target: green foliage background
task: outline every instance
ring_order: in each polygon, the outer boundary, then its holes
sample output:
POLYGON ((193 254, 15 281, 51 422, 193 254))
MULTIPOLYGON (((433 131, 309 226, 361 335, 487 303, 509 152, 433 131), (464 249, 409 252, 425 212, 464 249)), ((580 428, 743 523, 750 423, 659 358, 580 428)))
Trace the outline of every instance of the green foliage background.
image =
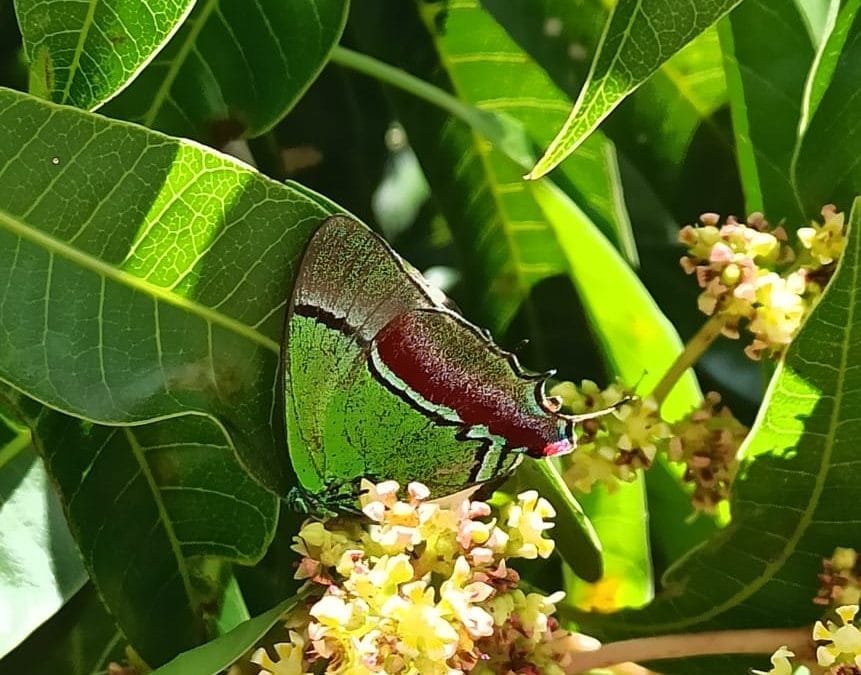
MULTIPOLYGON (((189 652, 163 671, 216 673, 267 631, 293 590, 290 543, 298 518, 278 506, 292 483, 276 389, 283 316, 303 244, 325 215, 347 210, 379 229, 405 257, 443 284, 466 314, 534 369, 557 368, 560 379, 620 379, 648 392, 701 323, 694 284, 678 269, 677 229, 706 211, 740 215, 757 209, 792 232, 832 202, 848 213, 861 189, 861 119, 855 111, 861 52, 860 0, 618 0, 614 13, 603 0, 332 0, 0 1, 0 671, 102 672, 128 642, 154 668, 189 652), (548 147, 549 176, 528 183, 521 178, 548 147)), ((854 366, 861 357, 858 282, 861 210, 854 210, 848 249, 831 286, 766 388, 767 370, 745 360, 737 343, 719 341, 677 387, 662 411, 674 420, 699 403, 701 387, 720 389, 738 417, 755 423, 731 506, 732 517, 694 518, 676 470, 662 463, 611 497, 601 490, 580 498, 603 547, 604 577, 598 586, 583 581, 595 559, 573 501, 563 511, 561 556, 526 574, 569 593, 564 616, 602 639, 704 629, 797 625, 818 617, 812 598, 821 561, 838 545, 860 547, 861 523, 852 507, 861 471, 853 439, 861 412, 854 366), (609 587, 616 615, 581 611, 609 587)), ((657 664, 664 673, 743 673, 757 662, 724 656, 657 664)), ((571 500, 552 473, 532 471, 514 479, 571 500)))

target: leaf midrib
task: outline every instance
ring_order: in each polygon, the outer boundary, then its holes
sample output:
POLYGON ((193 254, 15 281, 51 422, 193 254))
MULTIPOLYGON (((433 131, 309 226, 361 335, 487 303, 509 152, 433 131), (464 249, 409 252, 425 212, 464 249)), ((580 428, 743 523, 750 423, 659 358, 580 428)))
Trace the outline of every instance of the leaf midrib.
POLYGON ((80 64, 80 60, 90 30, 94 23, 94 17, 98 0, 90 0, 87 10, 87 15, 82 26, 70 66, 66 83, 60 99, 60 103, 65 103, 68 99, 74 78, 77 74, 80 64))
POLYGON ((256 331, 249 326, 214 310, 122 270, 116 268, 45 233, 35 229, 4 210, 0 208, 0 226, 15 235, 32 243, 45 250, 51 255, 57 255, 91 272, 164 303, 174 306, 195 316, 210 324, 217 325, 254 343, 276 354, 280 354, 280 344, 256 331))

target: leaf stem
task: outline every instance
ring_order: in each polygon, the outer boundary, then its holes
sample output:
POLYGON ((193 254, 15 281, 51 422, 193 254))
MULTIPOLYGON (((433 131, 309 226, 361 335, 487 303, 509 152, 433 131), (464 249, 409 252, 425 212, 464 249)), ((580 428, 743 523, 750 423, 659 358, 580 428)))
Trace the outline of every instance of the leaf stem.
POLYGON ((22 451, 31 444, 31 435, 29 430, 23 430, 15 438, 0 449, 0 469, 4 466, 18 455, 22 451))
POLYGON ((341 46, 336 46, 333 50, 330 58, 332 62, 377 79, 411 94, 443 109, 472 126, 475 121, 476 111, 446 91, 399 68, 390 65, 372 57, 341 46))
POLYGON ((640 638, 605 644, 595 650, 573 654, 569 667, 571 672, 579 673, 627 662, 644 662, 663 659, 673 659, 696 656, 734 654, 770 654, 784 644, 802 661, 812 661, 814 657, 814 646, 811 639, 810 625, 793 628, 715 631, 640 638))
POLYGON ((654 398, 659 405, 665 400, 683 374, 698 360, 720 334, 725 322, 723 317, 717 314, 710 317, 687 343, 681 353, 667 371, 648 397, 654 398))

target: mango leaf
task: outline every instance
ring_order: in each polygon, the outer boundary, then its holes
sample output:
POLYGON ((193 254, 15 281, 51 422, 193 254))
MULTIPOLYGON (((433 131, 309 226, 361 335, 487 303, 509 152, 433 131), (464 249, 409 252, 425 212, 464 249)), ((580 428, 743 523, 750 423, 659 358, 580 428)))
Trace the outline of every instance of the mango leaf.
MULTIPOLYGON (((681 350, 681 342, 675 331, 631 269, 627 266, 613 247, 568 197, 546 180, 529 184, 533 193, 555 231, 566 257, 572 278, 611 371, 630 387, 639 381, 639 391, 648 394, 681 350), (609 273, 613 275, 614 283, 611 288, 603 281, 609 273), (624 304, 617 301, 617 297, 625 297, 624 304)), ((589 586, 573 583, 568 585, 572 599, 582 606, 599 606, 605 610, 625 606, 639 606, 648 601, 653 593, 644 482, 640 479, 609 498, 600 487, 584 499, 584 509, 595 521, 595 527, 604 550, 605 562, 604 578, 596 584, 589 586), (628 527, 618 527, 619 522, 628 523, 628 527)), ((688 371, 675 387, 661 410, 666 419, 677 419, 696 407, 702 397, 692 373, 688 371)))
POLYGON ((70 526, 100 596, 135 649, 148 663, 158 664, 206 640, 206 615, 214 598, 206 596, 200 567, 191 564, 194 557, 213 556, 250 564, 260 559, 268 546, 277 516, 277 500, 242 471, 221 429, 206 416, 189 414, 135 427, 101 427, 44 409, 22 398, 8 400, 31 429, 32 435, 58 490, 70 526))
POLYGON ((285 307, 298 258, 308 238, 331 206, 310 192, 271 181, 231 159, 192 144, 0 88, 0 234, 0 307, 0 379, 55 409, 102 424, 134 424, 191 411, 217 417, 247 470, 277 494, 285 494, 293 482, 280 431, 280 413, 274 396, 285 307))
MULTIPOLYGON (((830 5, 830 10, 825 18, 821 37, 814 62, 814 67, 807 82, 804 99, 802 103, 802 118, 800 124, 801 132, 805 131, 831 81, 852 26, 852 20, 861 4, 858 0, 851 0, 827 2, 820 0, 820 2, 830 5)), ((812 0, 808 0, 807 4, 814 4, 812 0)))
POLYGON ((188 673, 203 675, 216 675, 225 670, 257 642, 278 620, 286 612, 296 603, 295 597, 283 601, 268 611, 241 624, 225 635, 204 645, 182 654, 163 666, 153 671, 152 675, 184 675, 188 673))
MULTIPOLYGON (((856 546, 861 537, 861 521, 852 505, 861 476, 857 450, 861 393, 853 367, 861 357, 861 200, 855 200, 848 243, 833 280, 778 367, 767 392, 765 404, 746 443, 748 461, 742 468, 731 498, 733 521, 718 536, 680 562, 665 577, 666 590, 647 609, 604 617, 584 615, 579 618, 585 631, 615 637, 695 631, 716 628, 786 627, 812 622, 822 611, 812 602, 823 557, 829 557, 836 546, 856 546)), ((660 672, 683 674, 744 672, 744 660, 725 657, 661 663, 660 672)))
POLYGON ((534 179, 546 174, 573 152, 622 100, 643 83, 657 68, 742 0, 620 0, 616 5, 607 23, 588 77, 568 118, 541 158, 526 177, 534 179))
MULTIPOLYGON (((31 446, 29 433, 17 429, 0 448, 0 658, 7 653, 52 615, 86 583, 87 576, 74 541, 65 522, 61 505, 53 491, 43 464, 31 446)), ((9 429, 0 419, 0 428, 9 429)))
MULTIPOLYGON (((682 348, 681 341, 672 325, 661 312, 634 272, 623 262, 615 249, 570 199, 550 182, 530 183, 530 189, 556 233, 584 306, 612 370, 628 386, 639 383, 638 390, 643 393, 650 392, 673 362, 682 348), (614 283, 609 287, 603 280, 612 276, 614 283), (613 300, 620 297, 625 299, 624 304, 613 300)), ((701 394, 691 371, 684 375, 662 405, 664 419, 674 420, 683 416, 699 403, 701 394)))
POLYGON ((67 675, 92 675, 106 672, 110 661, 121 662, 124 658, 124 648, 126 644, 113 620, 104 607, 92 585, 87 584, 56 614, 41 626, 13 651, 0 660, 0 671, 16 674, 38 671, 67 675))
MULTIPOLYGON (((728 173, 733 171, 730 139, 712 117, 728 101, 717 32, 710 27, 663 64, 643 85, 621 104, 607 120, 603 130, 623 156, 642 172, 652 187, 684 218, 690 218, 690 203, 702 211, 703 198, 698 183, 707 183, 709 204, 715 204, 716 184, 721 186, 730 181, 689 179, 700 152, 707 156, 709 176, 713 178, 716 166, 725 166, 728 173)), ((575 4, 567 0, 482 0, 482 4, 500 23, 512 37, 547 73, 566 94, 575 97, 585 78, 589 58, 595 51, 608 15, 607 4, 601 0, 586 0, 575 4)), ((642 227, 638 223, 638 244, 642 227)))
POLYGON ((818 98, 819 102, 808 123, 794 162, 794 178, 807 216, 817 216, 822 205, 832 202, 842 209, 847 207, 857 192, 861 174, 861 166, 858 162, 859 144, 858 128, 861 123, 853 112, 854 96, 857 90, 857 65, 861 55, 861 3, 854 0, 843 4, 830 37, 824 44, 808 94, 811 101, 807 106, 814 111, 813 104, 818 98))
POLYGON ((805 83, 814 58, 814 50, 807 25, 796 3, 783 0, 748 0, 719 23, 728 85, 732 93, 730 98, 739 164, 745 195, 747 212, 761 211, 773 222, 785 221, 793 228, 800 226, 805 220, 799 197, 792 182, 791 165, 797 141, 805 83), (767 40, 761 40, 761 26, 768 24, 771 37, 767 40))
POLYGON ((96 108, 117 94, 145 67, 179 27, 194 5, 194 0, 170 0, 135 2, 116 0, 70 3, 63 0, 14 0, 30 70, 30 92, 35 95, 85 109, 96 108))
POLYGON ((201 0, 193 13, 159 56, 141 74, 134 84, 105 111, 109 115, 130 120, 174 135, 194 138, 222 147, 228 140, 260 135, 275 125, 300 98, 321 70, 344 28, 349 0, 261 0, 255 3, 244 0, 201 0))

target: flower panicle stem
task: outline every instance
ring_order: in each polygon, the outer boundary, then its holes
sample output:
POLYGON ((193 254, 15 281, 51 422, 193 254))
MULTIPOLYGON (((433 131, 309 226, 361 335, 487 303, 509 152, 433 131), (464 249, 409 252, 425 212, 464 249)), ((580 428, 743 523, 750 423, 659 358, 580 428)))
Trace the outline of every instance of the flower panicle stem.
POLYGON ((649 661, 711 655, 742 654, 771 654, 775 645, 784 644, 800 659, 806 661, 815 661, 814 647, 810 635, 810 625, 793 628, 714 631, 640 638, 608 643, 592 651, 575 653, 570 662, 570 673, 584 673, 594 669, 604 668, 627 662, 641 663, 649 661))
POLYGON ((646 398, 653 398, 659 405, 663 403, 684 373, 697 361, 721 333, 723 328, 725 319, 721 315, 717 314, 710 317, 687 343, 682 351, 652 391, 646 398))

